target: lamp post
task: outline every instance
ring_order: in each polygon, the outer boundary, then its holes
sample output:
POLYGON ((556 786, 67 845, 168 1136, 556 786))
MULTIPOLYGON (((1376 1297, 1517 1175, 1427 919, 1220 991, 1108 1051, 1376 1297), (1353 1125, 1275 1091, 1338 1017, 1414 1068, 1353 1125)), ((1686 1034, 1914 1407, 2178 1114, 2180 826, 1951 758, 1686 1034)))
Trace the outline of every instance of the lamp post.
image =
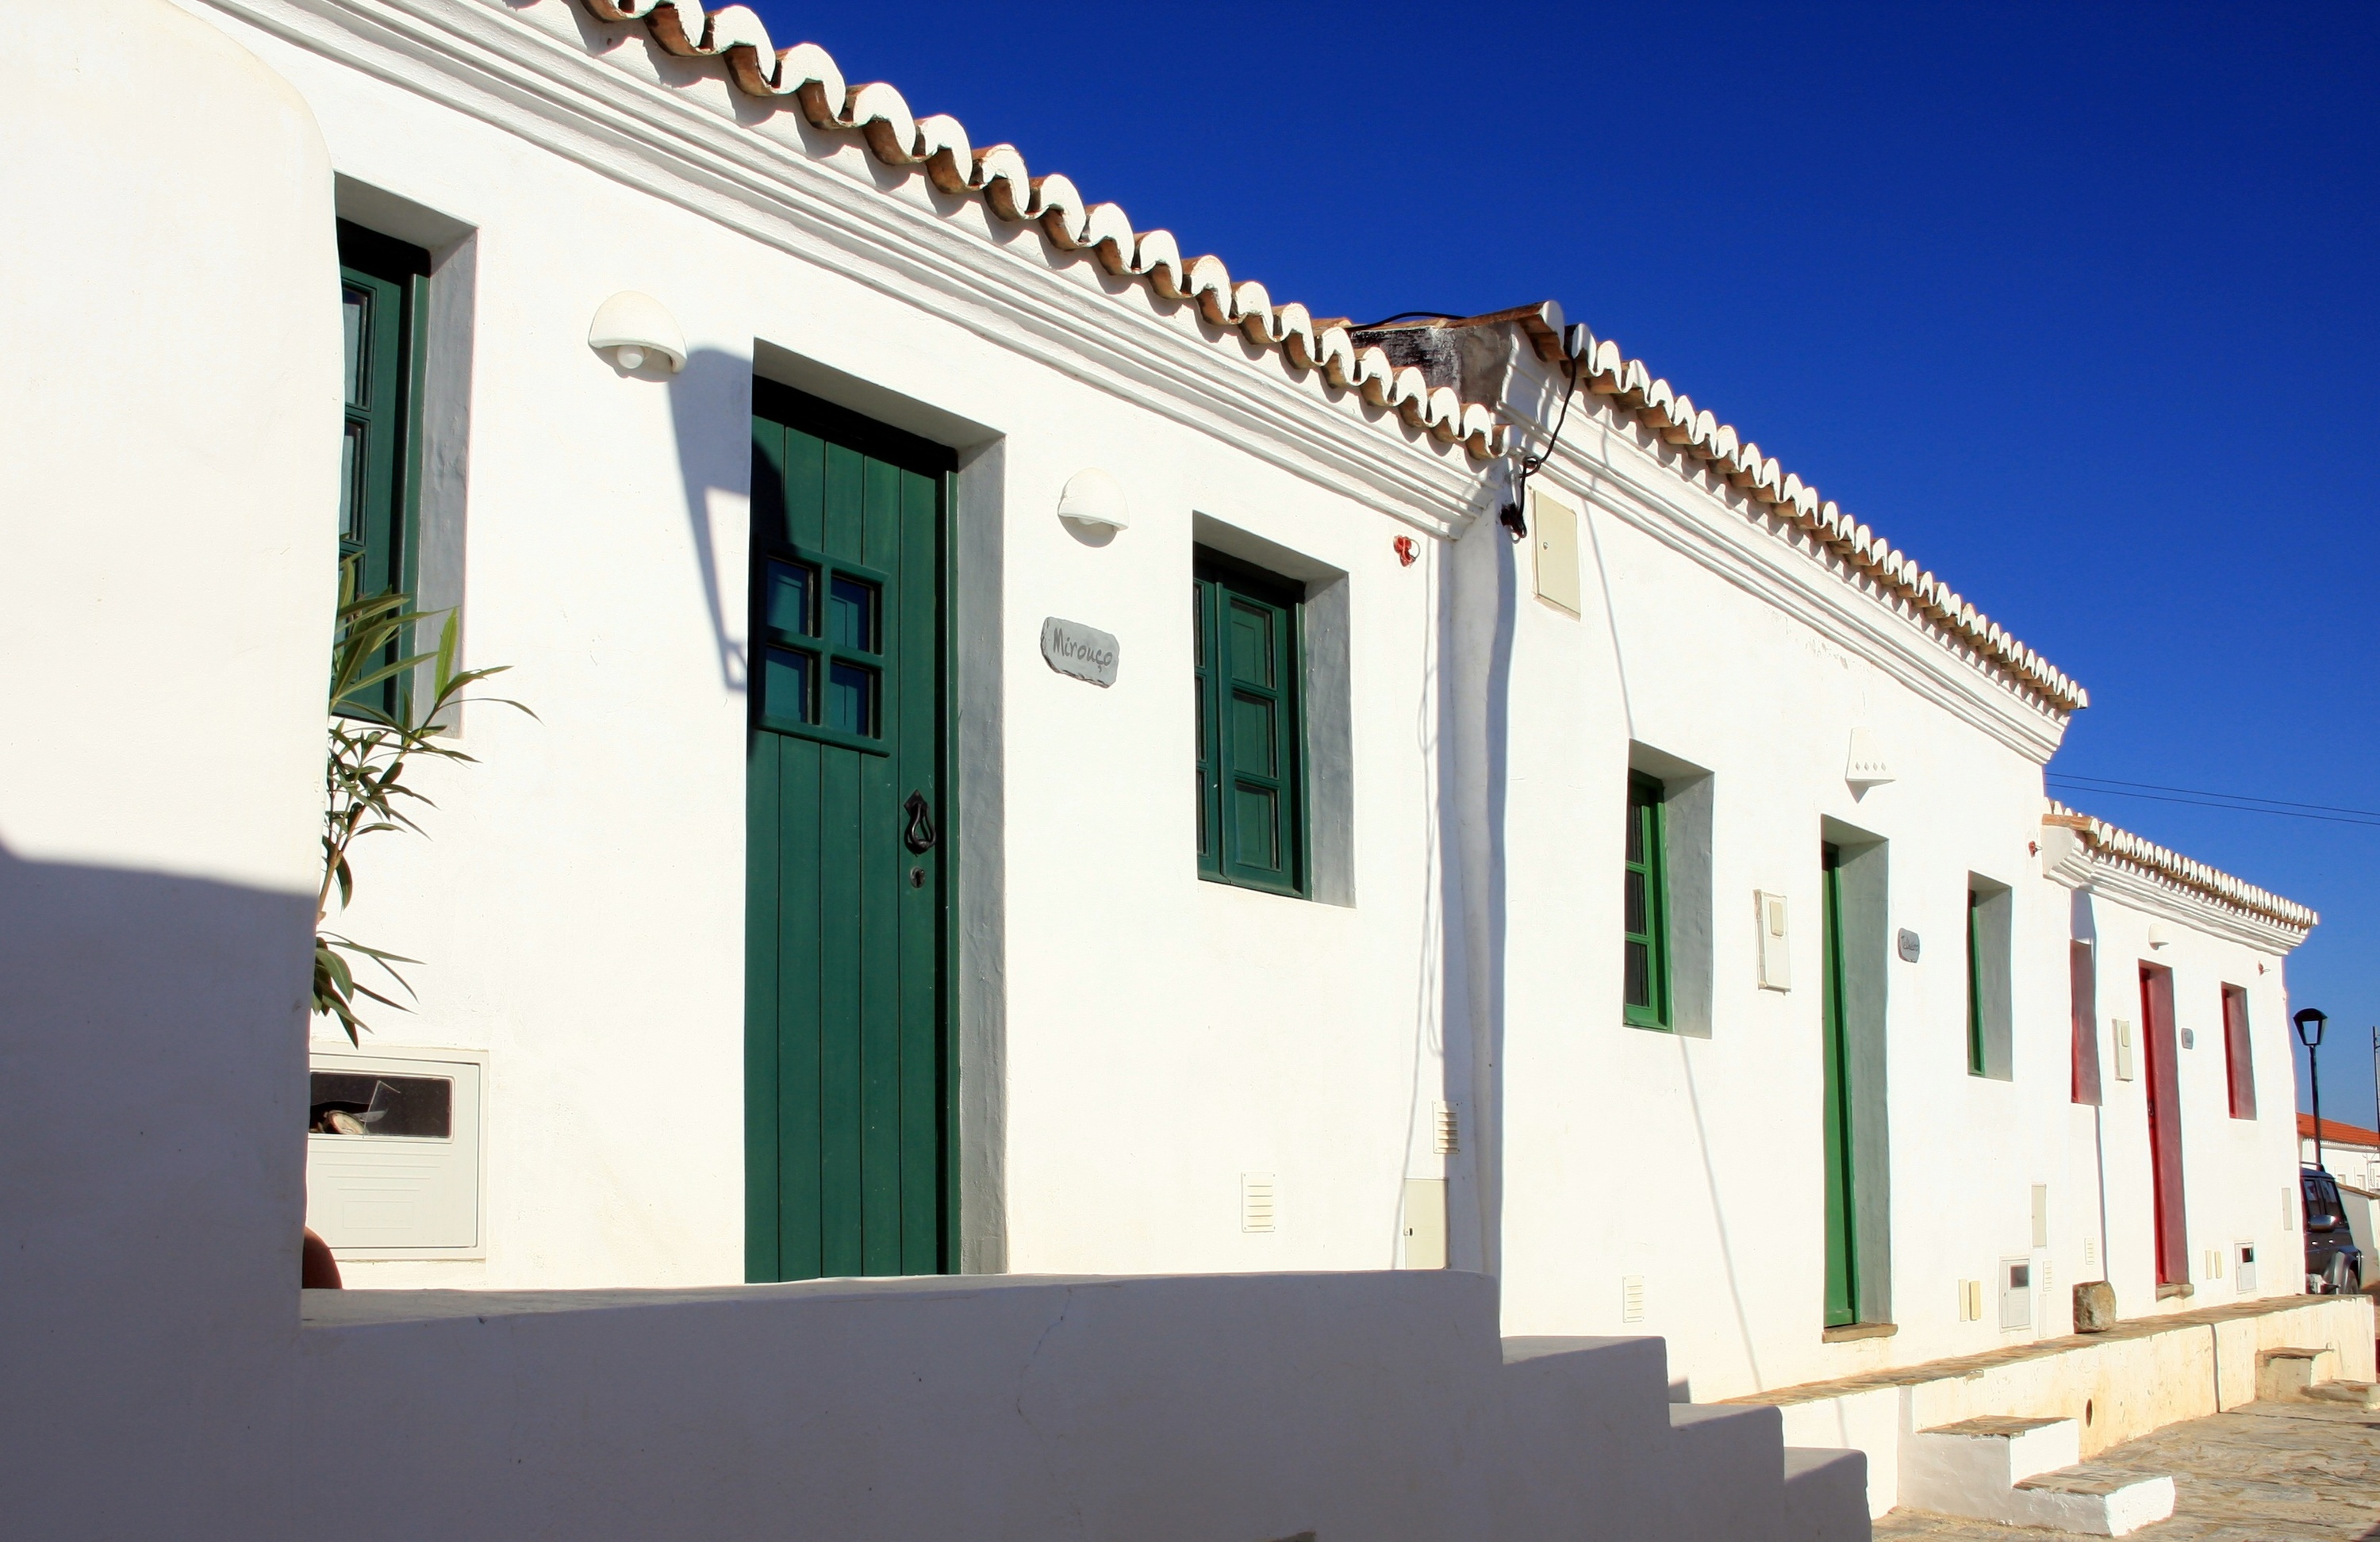
POLYGON ((2317 1009, 2307 1007, 2294 1014, 2292 1019, 2298 1036, 2308 1050, 2311 1087, 2313 1107, 2315 1165, 2318 1171, 2326 1171, 2324 1162, 2320 1111, 2318 1061, 2316 1053, 2326 1022, 2326 1014, 2317 1009))

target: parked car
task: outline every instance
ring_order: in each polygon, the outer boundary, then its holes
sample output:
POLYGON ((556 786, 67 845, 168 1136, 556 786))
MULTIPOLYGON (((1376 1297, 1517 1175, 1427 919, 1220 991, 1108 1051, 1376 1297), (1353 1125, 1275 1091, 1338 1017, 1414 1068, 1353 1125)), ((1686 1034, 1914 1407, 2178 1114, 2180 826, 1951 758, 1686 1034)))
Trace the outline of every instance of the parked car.
POLYGON ((2343 1200, 2335 1177, 2320 1168, 2305 1168, 2301 1172, 2307 1291, 2318 1293, 2338 1293, 2359 1290, 2362 1273, 2362 1255, 2354 1242, 2343 1200))

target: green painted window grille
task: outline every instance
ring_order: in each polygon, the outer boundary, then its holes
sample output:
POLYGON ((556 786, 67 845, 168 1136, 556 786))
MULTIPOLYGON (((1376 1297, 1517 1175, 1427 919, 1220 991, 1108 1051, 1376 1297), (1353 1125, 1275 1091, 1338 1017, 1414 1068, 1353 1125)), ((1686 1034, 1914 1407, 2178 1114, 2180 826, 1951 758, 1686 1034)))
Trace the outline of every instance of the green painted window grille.
POLYGON ((1294 584, 1201 549, 1194 561, 1199 872, 1203 878, 1300 897, 1307 892, 1301 686, 1303 671, 1302 594, 1294 584))
MULTIPOLYGON (((430 259, 425 251, 342 220, 337 225, 344 328, 345 427, 338 515, 341 561, 357 563, 357 593, 366 596, 413 588, 419 505, 418 446, 415 442, 423 358, 419 334, 430 259)), ((389 680, 358 698, 358 705, 395 714, 403 705, 402 680, 389 680)))
POLYGON ((1982 896, 1971 887, 1968 895, 1966 936, 1967 990, 1967 1040, 1969 1074, 1979 1076, 1988 1075, 1982 977, 1982 896))
POLYGON ((1625 851, 1623 936, 1623 1020, 1631 1026, 1667 1030, 1670 1026, 1668 944, 1669 907, 1666 880, 1666 825, 1663 784, 1650 777, 1633 774, 1629 781, 1625 851))

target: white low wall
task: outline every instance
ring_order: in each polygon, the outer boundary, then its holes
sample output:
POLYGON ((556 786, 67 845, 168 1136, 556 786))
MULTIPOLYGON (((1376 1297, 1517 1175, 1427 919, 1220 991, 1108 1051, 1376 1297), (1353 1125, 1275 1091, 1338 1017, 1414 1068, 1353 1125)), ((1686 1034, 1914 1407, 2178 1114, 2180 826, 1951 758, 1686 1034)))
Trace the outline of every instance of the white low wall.
MULTIPOLYGON (((1495 1286, 1482 1276, 1414 1272, 1342 1275, 847 1281, 683 1291, 497 1293, 424 1292, 309 1293, 302 1462, 312 1509, 354 1538, 437 1536, 1220 1538, 1684 1536, 1658 1340, 1557 1341, 1507 1365, 1499 1346, 1495 1286)), ((1781 1480, 1773 1423, 1766 1427, 1768 1500, 1781 1480)), ((1756 1503, 1762 1484, 1728 1484, 1756 1503)))

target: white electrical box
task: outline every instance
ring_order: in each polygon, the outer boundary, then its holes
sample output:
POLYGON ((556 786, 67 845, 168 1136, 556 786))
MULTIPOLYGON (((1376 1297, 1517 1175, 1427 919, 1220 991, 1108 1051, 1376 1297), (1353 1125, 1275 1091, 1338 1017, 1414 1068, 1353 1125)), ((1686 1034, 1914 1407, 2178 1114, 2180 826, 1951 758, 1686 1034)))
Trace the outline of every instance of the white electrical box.
POLYGON ((480 1166, 485 1057, 470 1051, 419 1050, 358 1052, 317 1049, 311 1053, 307 1141, 307 1224, 342 1258, 466 1258, 484 1257, 480 1166))
POLYGON ((1402 1226, 1402 1264, 1404 1269, 1442 1269, 1448 1266, 1447 1230, 1447 1183, 1441 1179, 1410 1179, 1405 1182, 1402 1226))
POLYGON ((1530 489, 1530 522, 1534 539, 1536 594, 1539 598, 1576 617, 1582 613, 1577 509, 1564 499, 1542 488, 1530 489))
POLYGON ((2243 1241, 2235 1244, 2234 1282, 2236 1291, 2240 1293, 2251 1293, 2258 1289, 2256 1246, 2254 1243, 2243 1241))
POLYGON ((2131 1081, 2134 1079, 2133 1038, 2133 1026, 2131 1020, 2119 1018, 2112 1021, 2115 1055, 2115 1075, 2119 1081, 2131 1081))
POLYGON ((2005 1331, 2029 1329, 2032 1325, 2033 1268, 2030 1258, 2011 1258, 2002 1260, 2000 1274, 1999 1327, 2005 1331))
POLYGON ((1758 935, 1757 959, 1758 987, 1781 992, 1791 990, 1789 911, 1786 896, 1770 892, 1755 891, 1755 906, 1758 935))

